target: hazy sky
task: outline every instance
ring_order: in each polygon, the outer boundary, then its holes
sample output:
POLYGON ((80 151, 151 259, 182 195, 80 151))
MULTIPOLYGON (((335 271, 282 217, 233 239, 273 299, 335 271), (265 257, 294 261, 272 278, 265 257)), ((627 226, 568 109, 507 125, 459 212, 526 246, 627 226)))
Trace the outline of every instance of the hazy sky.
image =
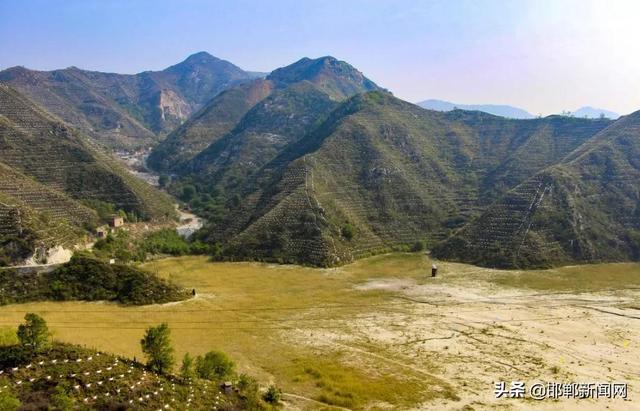
POLYGON ((125 73, 160 69, 180 61, 190 54, 203 50, 248 70, 269 71, 304 57, 331 55, 351 63, 380 85, 409 101, 437 98, 462 103, 512 104, 536 113, 548 114, 587 105, 610 109, 624 114, 640 109, 640 1, 632 0, 431 1, 373 0, 217 1, 190 0, 0 0, 0 68, 21 65, 35 69, 63 68, 74 65, 86 69, 125 73))

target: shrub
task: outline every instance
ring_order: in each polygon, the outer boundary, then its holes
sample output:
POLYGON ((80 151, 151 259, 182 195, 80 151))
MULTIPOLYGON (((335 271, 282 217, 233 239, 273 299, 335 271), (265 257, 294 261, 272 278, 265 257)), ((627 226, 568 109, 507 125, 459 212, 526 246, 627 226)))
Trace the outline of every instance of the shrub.
POLYGON ((74 401, 67 393, 61 385, 56 385, 54 394, 51 397, 51 404, 55 410, 67 411, 72 409, 74 401))
POLYGON ((426 246, 424 241, 418 241, 414 243, 410 251, 417 252, 425 250, 426 246))
POLYGON ((275 405, 279 403, 281 399, 282 395, 282 391, 274 385, 273 384, 268 387, 268 388, 266 392, 264 393, 263 397, 264 401, 273 405, 275 405))
POLYGON ((170 331, 167 323, 163 323, 156 327, 152 327, 148 328, 143 339, 140 341, 143 353, 148 357, 147 365, 151 371, 163 374, 170 371, 174 362, 173 355, 173 350, 170 339, 170 331))
POLYGON ((342 227, 341 232, 342 235, 345 239, 350 240, 355 236, 356 232, 356 230, 354 226, 348 223, 342 227))
POLYGON ((196 369, 199 377, 205 379, 222 379, 231 375, 235 366, 233 362, 225 353, 217 351, 211 351, 206 353, 204 357, 198 356, 196 360, 196 369))
POLYGON ((15 329, 6 327, 2 327, 0 330, 0 347, 10 346, 19 344, 19 340, 16 333, 15 329))
POLYGON ((22 405, 20 400, 13 395, 7 392, 0 392, 0 411, 13 411, 19 409, 22 405))
POLYGON ((194 365, 194 361, 192 357, 191 357, 189 353, 185 353, 182 362, 180 373, 183 379, 187 380, 195 377, 194 365))
POLYGON ((158 183, 161 188, 167 187, 166 186, 169 180, 169 178, 167 175, 163 174, 159 176, 158 183))

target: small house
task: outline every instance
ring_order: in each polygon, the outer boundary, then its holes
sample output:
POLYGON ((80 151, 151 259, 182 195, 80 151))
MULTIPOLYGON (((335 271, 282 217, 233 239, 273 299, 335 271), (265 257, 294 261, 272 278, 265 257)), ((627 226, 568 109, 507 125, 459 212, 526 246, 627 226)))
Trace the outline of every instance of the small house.
POLYGON ((106 227, 100 227, 96 229, 96 237, 99 239, 103 239, 107 237, 108 233, 108 231, 106 227))
POLYGON ((227 381, 221 384, 222 391, 228 394, 232 392, 232 383, 229 381, 227 381))
POLYGON ((124 220, 122 217, 118 216, 112 216, 110 220, 109 219, 109 224, 110 226, 115 228, 120 227, 124 225, 124 220))

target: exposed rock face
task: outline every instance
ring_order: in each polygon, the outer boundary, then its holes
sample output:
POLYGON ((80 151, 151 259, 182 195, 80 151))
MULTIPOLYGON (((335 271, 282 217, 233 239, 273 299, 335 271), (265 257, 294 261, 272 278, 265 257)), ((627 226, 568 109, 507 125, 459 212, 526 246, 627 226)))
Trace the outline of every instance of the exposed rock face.
POLYGON ((125 75, 82 70, 75 67, 51 71, 35 71, 20 67, 14 67, 0 72, 0 82, 7 83, 67 122, 104 144, 115 149, 128 149, 152 145, 184 121, 204 104, 222 91, 239 83, 253 79, 254 75, 247 73, 230 63, 205 53, 196 53, 180 63, 161 71, 148 71, 133 75, 125 75))
POLYGON ((160 117, 163 122, 175 122, 180 123, 187 119, 191 111, 190 105, 172 90, 161 90, 159 96, 159 103, 160 117))
MULTIPOLYGON (((213 146, 228 133, 237 132, 236 127, 245 127, 240 124, 244 116, 254 116, 251 122, 257 126, 255 115, 262 113, 261 121, 265 123, 284 123, 281 113, 286 112, 292 116, 291 123, 296 122, 304 128, 310 120, 325 114, 326 105, 320 103, 316 108, 304 103, 304 92, 313 99, 322 93, 325 100, 335 103, 362 92, 379 89, 377 85, 347 63, 331 57, 323 57, 316 59, 304 58, 288 66, 277 69, 265 78, 236 86, 222 93, 208 103, 186 123, 170 135, 154 149, 149 158, 149 165, 159 171, 168 172, 177 172, 181 169, 199 167, 212 157, 204 151, 215 152, 217 148, 213 146), (285 94, 287 89, 299 86, 304 83, 307 91, 300 91, 297 96, 285 94), (294 111, 306 106, 304 117, 294 111), (268 119, 269 113, 274 113, 273 119, 268 119), (191 161, 198 164, 187 164, 191 161), (271 97, 274 93, 279 95, 271 97)), ((277 132, 262 134, 261 141, 271 140, 277 145, 290 139, 277 132)))

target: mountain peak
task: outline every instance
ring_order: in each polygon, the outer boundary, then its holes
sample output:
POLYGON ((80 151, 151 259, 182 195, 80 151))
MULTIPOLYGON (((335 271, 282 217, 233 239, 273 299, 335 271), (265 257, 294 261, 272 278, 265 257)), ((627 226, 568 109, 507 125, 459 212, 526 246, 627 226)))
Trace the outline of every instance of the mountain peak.
POLYGON ((273 71, 266 79, 273 81, 278 86, 285 86, 305 80, 309 81, 317 86, 336 100, 341 100, 362 92, 378 89, 377 85, 366 77, 359 71, 348 63, 337 59, 331 56, 324 56, 322 57, 313 59, 305 57, 288 66, 279 68, 273 71))
POLYGON ((603 117, 612 119, 616 119, 620 117, 620 114, 612 111, 595 107, 589 106, 584 106, 575 111, 573 114, 575 117, 596 118, 603 117))
POLYGON ((167 68, 165 71, 174 71, 184 69, 190 69, 194 67, 203 66, 217 65, 223 63, 231 64, 212 55, 205 51, 201 51, 190 55, 185 59, 181 62, 167 68))
POLYGON ((205 51, 201 51, 190 55, 183 61, 186 62, 199 62, 216 61, 221 60, 216 57, 205 51))

